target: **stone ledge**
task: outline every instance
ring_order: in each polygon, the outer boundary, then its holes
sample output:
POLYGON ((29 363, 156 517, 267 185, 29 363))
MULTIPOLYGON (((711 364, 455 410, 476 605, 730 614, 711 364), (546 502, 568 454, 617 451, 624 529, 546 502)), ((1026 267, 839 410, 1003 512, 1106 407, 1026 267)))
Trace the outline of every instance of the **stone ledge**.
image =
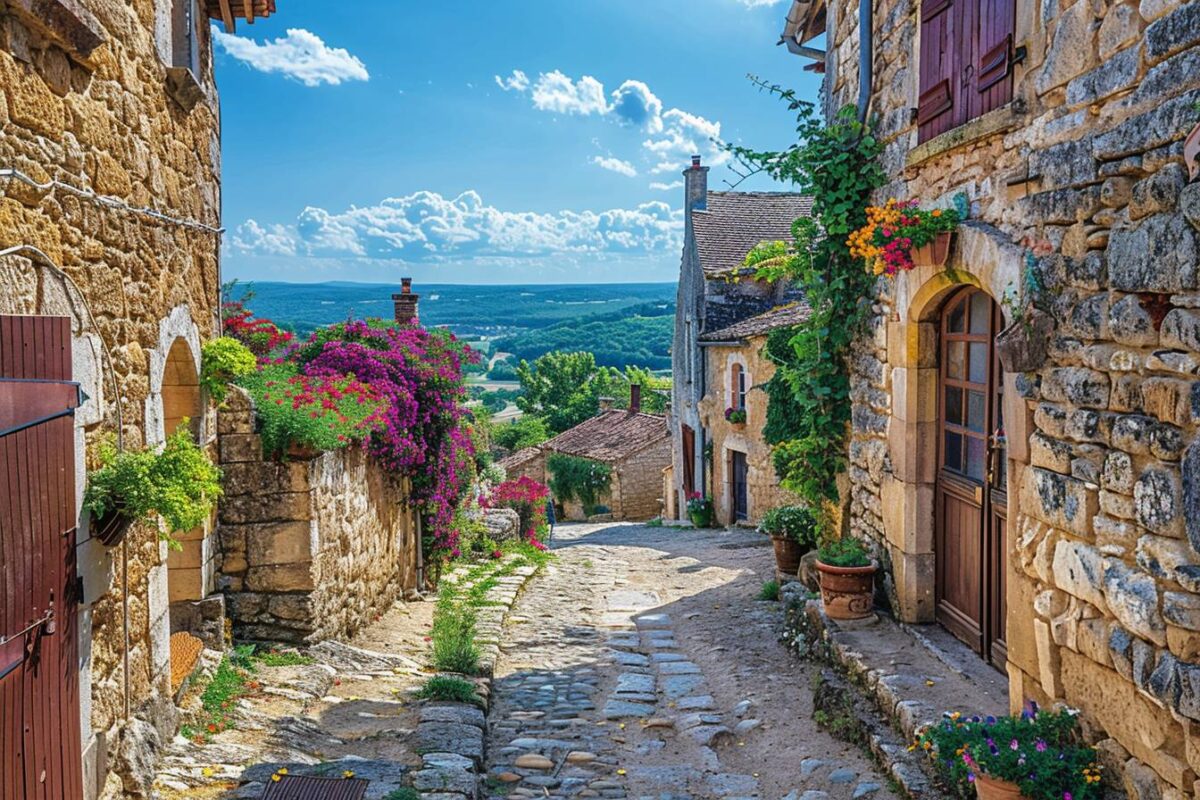
POLYGON ((1016 127, 1023 122, 1023 116, 1018 113, 1012 102, 941 134, 908 150, 905 159, 905 168, 912 168, 918 166, 924 162, 955 149, 1016 127))

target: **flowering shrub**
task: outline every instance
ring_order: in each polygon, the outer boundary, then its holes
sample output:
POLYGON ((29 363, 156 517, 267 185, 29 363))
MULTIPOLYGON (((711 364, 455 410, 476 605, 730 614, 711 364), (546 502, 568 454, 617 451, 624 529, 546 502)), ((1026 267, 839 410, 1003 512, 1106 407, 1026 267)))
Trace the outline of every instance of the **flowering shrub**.
POLYGON ((239 382, 254 398, 264 453, 270 456, 282 455, 292 446, 321 450, 335 449, 364 440, 381 424, 385 403, 373 387, 349 376, 333 375, 312 376, 298 374, 294 365, 267 365, 239 382))
POLYGON ((747 418, 747 411, 743 408, 734 408, 730 407, 725 410, 725 419, 732 424, 742 424, 746 422, 747 418))
POLYGON ((688 495, 687 502, 687 509, 689 513, 709 513, 712 509, 712 501, 699 492, 693 492, 688 495))
POLYGON ((255 319, 251 311, 239 301, 227 301, 222 304, 223 332, 241 342, 261 359, 293 342, 295 338, 293 334, 280 328, 268 319, 255 319))
POLYGON ((912 250, 931 243, 938 234, 953 231, 964 216, 957 208, 924 210, 917 208, 917 200, 898 201, 893 198, 888 200, 883 207, 867 207, 867 223, 849 235, 846 243, 851 256, 864 259, 874 274, 894 275, 898 272, 914 269, 912 250))
POLYGON ((1018 784, 1023 797, 1033 800, 1097 800, 1102 794, 1100 769, 1092 749, 1079 744, 1078 724, 1073 711, 1040 712, 1036 704, 1031 702, 1022 714, 1002 717, 964 717, 958 712, 947 714, 941 723, 927 729, 910 749, 922 748, 957 794, 964 799, 975 797, 973 784, 979 775, 1018 784))
POLYGON ((494 488, 490 496, 481 499, 481 505, 492 508, 510 508, 517 511, 520 521, 520 527, 526 539, 540 549, 544 549, 537 537, 549 528, 545 508, 550 495, 549 487, 526 476, 517 479, 505 481, 494 488))
POLYGON ((222 403, 227 393, 228 384, 254 372, 257 366, 257 360, 254 354, 239 340, 229 336, 221 336, 206 342, 201 348, 201 372, 199 378, 200 384, 215 402, 222 403))

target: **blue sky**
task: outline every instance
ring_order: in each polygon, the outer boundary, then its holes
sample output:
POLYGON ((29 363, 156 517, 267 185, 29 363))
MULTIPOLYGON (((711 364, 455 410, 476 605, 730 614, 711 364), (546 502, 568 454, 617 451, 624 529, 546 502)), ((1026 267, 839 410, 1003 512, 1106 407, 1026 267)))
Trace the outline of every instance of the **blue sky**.
MULTIPOLYGON (((744 77, 750 72, 794 87, 815 100, 819 81, 801 69, 804 62, 775 46, 788 4, 782 0, 523 0, 510 2, 373 0, 344 3, 284 0, 275 16, 216 37, 217 78, 222 99, 225 276, 247 280, 392 281, 405 274, 424 282, 535 283, 675 280, 682 229, 680 174, 694 149, 709 163, 721 161, 710 137, 764 147, 788 145, 793 122, 782 105, 757 92, 744 77)), ((710 173, 710 189, 734 175, 718 162, 710 173)), ((782 188, 757 179, 739 188, 782 188)))

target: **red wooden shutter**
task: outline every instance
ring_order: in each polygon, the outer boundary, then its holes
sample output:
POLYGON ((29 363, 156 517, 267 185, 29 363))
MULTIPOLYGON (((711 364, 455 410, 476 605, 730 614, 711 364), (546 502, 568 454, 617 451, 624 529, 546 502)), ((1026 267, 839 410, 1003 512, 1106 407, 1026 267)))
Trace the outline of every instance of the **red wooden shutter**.
POLYGON ((978 116, 1000 107, 1012 99, 1012 70, 1013 38, 1015 23, 1015 0, 976 0, 979 4, 977 46, 973 62, 975 66, 975 91, 972 98, 972 117, 978 116))
POLYGON ((955 4, 965 5, 973 0, 923 0, 921 10, 919 97, 917 115, 919 141, 924 142, 951 128, 958 87, 956 69, 958 46, 954 34, 955 4))

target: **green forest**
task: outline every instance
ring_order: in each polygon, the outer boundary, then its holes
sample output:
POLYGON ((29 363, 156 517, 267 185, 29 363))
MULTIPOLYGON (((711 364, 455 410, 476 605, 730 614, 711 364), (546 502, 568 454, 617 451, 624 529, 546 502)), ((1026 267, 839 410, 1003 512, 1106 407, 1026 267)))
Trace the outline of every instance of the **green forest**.
POLYGON ((674 303, 646 303, 616 313, 597 315, 581 321, 573 320, 515 334, 497 340, 494 346, 497 350, 514 354, 518 360, 533 360, 549 352, 559 351, 586 350, 594 354, 597 365, 622 369, 628 366, 639 366, 654 370, 670 369, 670 349, 674 320, 674 303))

